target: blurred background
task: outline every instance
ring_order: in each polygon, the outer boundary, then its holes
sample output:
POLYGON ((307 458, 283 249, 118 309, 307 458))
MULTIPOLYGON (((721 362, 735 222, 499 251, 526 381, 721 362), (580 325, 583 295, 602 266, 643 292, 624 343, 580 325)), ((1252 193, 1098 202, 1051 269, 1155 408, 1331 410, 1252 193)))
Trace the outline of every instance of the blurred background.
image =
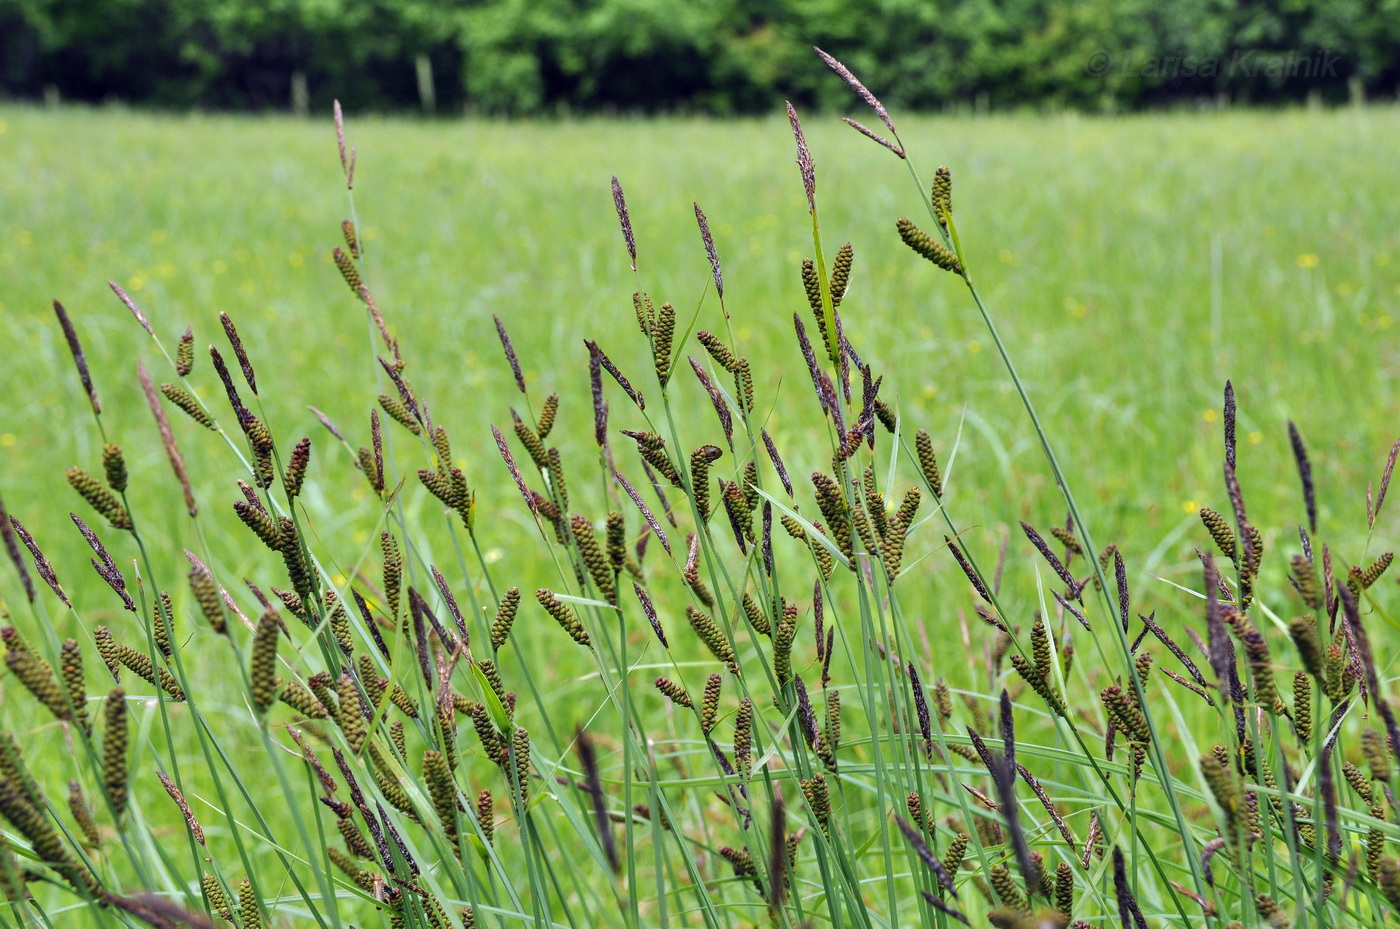
POLYGON ((369 109, 520 115, 582 112, 760 113, 787 97, 802 104, 835 103, 846 91, 809 63, 813 43, 842 59, 892 106, 937 110, 965 108, 1128 109, 1176 104, 1267 103, 1394 97, 1400 84, 1400 0, 1272 0, 1261 2, 1114 0, 941 0, 258 0, 0 0, 0 97, 227 109, 323 111, 335 95, 360 113, 369 109))

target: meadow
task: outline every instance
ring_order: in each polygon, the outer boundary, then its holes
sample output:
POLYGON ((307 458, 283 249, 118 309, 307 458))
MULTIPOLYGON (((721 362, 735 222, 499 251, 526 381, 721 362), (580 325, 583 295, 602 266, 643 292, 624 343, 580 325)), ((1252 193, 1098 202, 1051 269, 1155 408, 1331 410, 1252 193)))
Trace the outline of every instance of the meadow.
MULTIPOLYGON (((0 107, 0 390, 0 497, 50 558, 76 609, 63 611, 44 587, 31 608, 14 570, 0 571, 0 592, 15 628, 45 649, 70 635, 84 644, 94 697, 110 689, 92 641, 98 625, 144 651, 150 624, 131 615, 86 564, 91 552, 67 516, 72 510, 100 531, 148 617, 156 588, 172 593, 182 677, 204 685, 200 711, 218 722, 232 780, 221 781, 182 705, 154 700, 132 702, 132 807, 120 832, 104 820, 92 867, 115 882, 203 910, 196 865, 232 886, 254 874, 265 925, 432 924, 428 908, 374 917, 374 893, 326 866, 320 850, 335 826, 286 736, 287 710, 249 705, 250 631, 217 642, 191 594, 184 548, 199 553, 255 625, 262 608, 243 582, 285 587, 283 566, 233 513, 244 447, 205 349, 215 343, 234 366, 218 314, 232 318, 258 374, 255 405, 283 450, 309 435, 314 450, 297 508, 303 538, 343 600, 354 585, 389 622, 380 532, 398 534, 410 584, 446 619, 428 564, 446 572, 480 651, 500 592, 518 585, 525 602, 500 669, 536 742, 533 822, 516 827, 500 784, 496 853, 451 878, 425 867, 424 887, 496 925, 533 925, 952 924, 917 892, 937 890, 891 818, 918 783, 935 815, 989 820, 945 774, 973 783, 965 722, 992 738, 1001 687, 1017 695, 1023 764, 1037 771, 1082 841, 1092 805, 1123 842, 1134 889, 1153 924, 1187 924, 1202 911, 1166 883, 1192 884, 1167 803, 1155 795, 1113 811, 1070 736, 1103 729, 1096 701, 1057 724, 993 651, 1007 647, 977 615, 966 577, 946 551, 944 513, 964 548, 998 583, 998 612, 1023 629, 1053 613, 1059 650, 1070 638, 1047 588, 1059 582, 1016 524, 1064 525, 1066 510, 1027 414, 963 285, 904 248, 894 219, 931 223, 902 162, 826 115, 807 118, 827 261, 849 240, 856 258, 840 311, 847 335, 878 377, 907 446, 925 428, 943 467, 939 512, 929 492, 904 554, 897 601, 839 570, 826 595, 841 639, 832 674, 849 714, 838 827, 824 840, 794 775, 819 756, 820 737, 803 748, 790 681, 766 679, 758 635, 742 650, 756 717, 774 717, 769 792, 751 801, 766 829, 774 783, 807 836, 787 910, 775 903, 757 837, 748 873, 716 850, 733 843, 734 799, 688 716, 650 689, 656 675, 683 675, 696 702, 714 662, 684 623, 685 499, 667 560, 654 538, 647 556, 672 647, 661 649, 629 590, 617 629, 596 586, 525 508, 489 427, 512 437, 512 406, 529 422, 551 391, 560 395, 554 444, 570 467, 575 508, 599 524, 609 507, 624 512, 632 542, 647 526, 599 465, 585 338, 595 340, 658 409, 652 344, 637 329, 633 290, 675 303, 680 326, 712 330, 753 361, 753 436, 767 429, 806 501, 811 470, 831 471, 832 440, 792 330, 797 312, 816 336, 800 270, 813 242, 787 120, 412 121, 348 116, 358 156, 353 201, 365 280, 476 497, 470 541, 413 474, 436 453, 386 417, 391 498, 384 507, 354 462, 379 394, 395 392, 374 358, 387 350, 330 256, 350 211, 330 121, 0 107), (161 383, 175 373, 106 282, 125 288, 171 355, 185 326, 194 327, 194 386, 229 429, 227 443, 167 405, 201 513, 190 521, 135 372, 140 359, 161 383), (104 440, 123 445, 146 552, 110 531, 63 478, 74 465, 100 475, 104 440), (909 691, 874 654, 887 645, 970 703, 917 762, 909 691), (533 600, 540 586, 575 594, 602 658, 576 648, 533 600), (592 827, 595 770, 577 752, 593 743, 626 863, 610 884, 607 842, 592 827), (51 305, 59 299, 75 322, 104 407, 98 431, 51 305), (174 765, 209 841, 197 850, 152 773, 174 765), (689 858, 630 807, 669 790, 689 858), (624 185, 639 253, 634 277, 609 191, 612 174, 624 185), (705 210, 723 268, 725 321, 693 214, 705 210), (491 317, 507 326, 531 394, 520 396, 491 317), (314 405, 346 438, 338 443, 308 408, 314 405)), ((1104 119, 1075 116, 899 117, 902 139, 924 180, 947 163, 964 253, 1097 542, 1119 546, 1133 605, 1180 639, 1186 622, 1204 630, 1201 506, 1231 512, 1222 475, 1222 388, 1231 379, 1238 399, 1238 476, 1265 547, 1255 622, 1269 634, 1281 682, 1299 666, 1286 619, 1303 609, 1285 580, 1305 514, 1287 423, 1305 438, 1317 492, 1317 523, 1343 573, 1392 547, 1394 504, 1368 528, 1367 498, 1400 431, 1393 409, 1400 260, 1391 162, 1400 140, 1400 109, 1316 111, 1170 113, 1104 119)), ((1213 806, 1196 764, 1215 739, 1216 716, 1181 688, 1150 701, 1162 732, 1185 749, 1171 760, 1194 828, 1209 836, 1213 806)), ((0 715, 56 803, 84 745, 7 676, 0 715)), ((692 339, 677 350, 667 409, 693 445, 720 442, 715 413, 684 356, 727 378, 692 339)), ((736 548, 722 509, 700 536, 718 599, 762 572, 736 548)), ((13 924, 129 924, 135 913, 89 912, 73 895, 36 883, 34 912, 0 913, 13 924)), ((625 429, 650 429, 609 379, 611 458, 660 512, 625 429)), ((1094 695, 1127 667, 1101 629, 1057 677, 1094 695)), ((974 925, 993 907, 976 896, 988 863, 1017 858, 998 830, 976 828, 981 869, 953 870, 974 925)), ((1243 866, 1313 919, 1294 848, 1243 866)), ((799 547, 785 551, 802 604, 799 672, 814 690, 811 558, 799 547)), ((1109 856, 1078 879, 1089 925, 1116 924, 1118 898, 1109 856)), ((1394 662, 1387 575, 1367 597, 1367 620, 1382 680, 1394 662)), ((1048 862, 1073 860, 1034 795, 1023 789, 1022 812, 1048 862)), ((896 506, 918 463, 878 444, 870 463, 896 506)), ((282 675, 310 673, 325 656, 298 623, 282 675)), ((1220 919, 1269 920, 1223 878, 1220 919)), ((494 770, 465 721, 459 737, 473 785, 494 770)), ((1382 893, 1362 880, 1349 918, 1380 920, 1382 893)), ((387 665, 415 667, 408 630, 382 655, 387 665)), ((379 769, 417 772, 421 744, 379 769)), ((780 489, 761 448, 754 454, 768 494, 780 489)), ((927 834, 939 855, 957 830, 942 824, 927 834)), ((1345 841, 1365 853, 1366 828, 1351 818, 1345 841)), ((438 797, 408 786, 410 805, 433 810, 438 797)), ((1122 745, 1111 776, 1129 783, 1122 745)), ((447 857, 438 837, 414 850, 447 857)))

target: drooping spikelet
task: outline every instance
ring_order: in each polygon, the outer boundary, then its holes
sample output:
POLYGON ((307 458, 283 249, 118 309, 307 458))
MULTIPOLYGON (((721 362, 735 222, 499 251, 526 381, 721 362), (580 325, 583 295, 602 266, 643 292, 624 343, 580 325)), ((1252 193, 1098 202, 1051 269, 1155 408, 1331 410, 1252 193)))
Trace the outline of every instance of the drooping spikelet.
POLYGON ((639 329, 642 335, 650 337, 656 322, 656 314, 654 306, 649 296, 645 292, 636 291, 632 296, 634 308, 639 329))
POLYGON ((528 733, 524 728, 517 727, 512 738, 512 752, 514 759, 514 779, 522 811, 528 803, 529 795, 530 742, 528 733))
POLYGON ((824 326, 820 283, 815 264, 812 259, 803 258, 801 265, 801 275, 805 292, 810 306, 818 321, 819 326, 824 326))
POLYGON ((279 531, 280 547, 279 551, 283 558, 284 565, 295 592, 306 603, 311 604, 315 596, 315 589, 312 571, 302 547, 299 533, 295 523, 290 517, 279 517, 279 531))
POLYGON ((773 637, 773 662, 775 675, 780 684, 785 684, 793 678, 791 659, 791 652, 796 633, 797 615, 796 604, 784 604, 782 615, 773 637))
POLYGON ((1315 566, 1312 560, 1305 555, 1299 554, 1291 558, 1292 578, 1305 604, 1314 609, 1318 608, 1322 605, 1315 566))
POLYGON ((1232 614, 1236 633, 1240 638, 1250 666, 1253 684, 1253 694, 1257 703, 1267 711, 1272 709, 1278 697, 1277 690, 1273 675, 1271 657, 1266 641, 1253 622, 1247 615, 1236 612, 1232 614))
POLYGON ((623 430, 623 434, 636 441, 639 453, 646 463, 656 470, 678 489, 685 489, 679 472, 666 453, 664 440, 657 433, 623 430))
POLYGON ((1017 885, 1008 868, 1001 864, 992 864, 989 871, 989 882, 1003 905, 1014 910, 1023 911, 1028 910, 1028 902, 1025 896, 1017 885))
POLYGON ((571 637, 577 643, 585 647, 591 647, 590 637, 582 623, 569 605, 557 599, 551 591, 545 588, 541 588, 536 591, 536 598, 541 605, 571 637))
POLYGON ((653 345, 655 368, 660 384, 664 388, 668 382, 672 367, 672 344, 676 321, 676 314, 673 305, 668 302, 662 304, 651 332, 653 345))
POLYGON ((251 529, 268 548, 274 551, 280 551, 282 544, 281 534, 278 524, 260 504, 256 505, 246 500, 234 502, 233 507, 240 520, 251 529))
POLYGON ((717 673, 712 673, 707 680, 702 699, 700 719, 702 733, 708 737, 716 724, 722 681, 722 676, 717 673))
POLYGON ((427 750, 423 756, 423 776, 436 814, 443 827, 443 837, 459 857, 457 820, 458 806, 457 792, 450 767, 442 753, 436 750, 427 750))
POLYGON ((239 909, 243 929, 262 929, 262 923, 256 895, 249 877, 245 877, 238 887, 239 909))
POLYGON ((688 620, 700 639, 717 659, 725 664, 737 676, 739 671, 732 645, 722 630, 708 614, 688 604, 686 610, 688 620))
POLYGON ((89 717, 81 652, 78 642, 70 637, 61 644, 61 673, 66 697, 72 709, 72 717, 85 732, 91 733, 91 723, 89 717))
POLYGON ((211 910, 221 918, 231 922, 233 918, 233 914, 224 891, 217 878, 212 874, 206 872, 202 875, 201 883, 205 897, 211 910))
POLYGON ((386 609, 391 619, 397 619, 399 613, 403 568, 403 561, 396 538, 386 530, 381 532, 381 549, 383 558, 382 579, 386 602, 386 609))
POLYGON ((841 246, 833 260, 830 282, 830 292, 834 307, 839 307, 848 287, 850 274, 853 262, 853 249, 851 243, 847 242, 841 246))
POLYGON ((491 844, 494 837, 494 801, 490 790, 482 789, 477 796, 476 813, 479 824, 486 843, 491 844))
POLYGON ((750 698, 745 697, 741 701, 735 716, 733 748, 734 762, 739 777, 744 780, 748 780, 752 767, 752 738, 753 706, 750 698))
POLYGON ((1056 868, 1054 886, 1054 896, 1055 908, 1068 919, 1072 915, 1074 894, 1074 877, 1073 870, 1069 863, 1061 861, 1056 868))
POLYGON ((830 757, 825 759, 830 769, 835 770, 835 753, 840 746, 841 736, 841 729, 840 690, 832 689, 827 692, 825 722, 825 731, 822 743, 830 757))
POLYGON ((970 840, 969 834, 965 832, 959 832, 949 843, 942 860, 943 865, 949 874, 956 875, 960 869, 970 840))
POLYGON ((1307 674, 1302 672, 1298 672, 1294 674, 1293 689, 1294 694, 1293 719, 1300 740, 1304 743, 1310 742, 1312 734, 1312 691, 1311 680, 1307 674))
POLYGON ((103 778, 113 818, 120 822, 127 805, 129 776, 127 759, 128 737, 128 715, 124 690, 117 688, 109 692, 104 708, 103 767, 103 778))
POLYGON ((304 686, 296 680, 291 680, 283 682, 278 679, 276 685, 279 700, 294 709, 303 716, 312 719, 323 719, 329 717, 330 713, 326 706, 319 700, 304 686))
POLYGON ((275 610, 267 609, 260 618, 254 636, 250 669, 251 693, 253 705, 259 713, 266 713, 276 698, 278 688, 276 678, 276 658, 280 621, 275 610))
POLYGON ((817 503, 828 526, 833 533, 838 548, 849 560, 852 556, 854 544, 853 527, 850 520, 848 507, 840 486, 835 479, 820 472, 813 471, 811 477, 815 490, 817 503))
POLYGON ((605 543, 608 562, 614 574, 621 572, 624 568, 628 559, 626 525, 624 516, 620 512, 612 511, 608 515, 605 525, 605 543))
POLYGON ((382 410, 393 419, 416 436, 421 434, 421 427, 401 398, 384 394, 380 394, 377 399, 382 410))
POLYGON ((814 773, 812 777, 800 780, 800 785, 814 816, 821 826, 824 832, 828 831, 832 811, 829 790, 824 774, 819 771, 814 773))
POLYGON ((227 629, 222 600, 218 586, 208 568, 201 562, 194 562, 189 575, 190 586, 201 611, 215 632, 226 634, 227 629))
POLYGON ((753 524, 753 512, 749 497, 737 483, 721 481, 722 499, 738 544, 743 552, 747 545, 756 544, 757 540, 753 524))
POLYGON ((945 246, 922 231, 909 219, 901 217, 897 221, 897 229, 902 240, 915 252, 942 269, 961 275, 962 269, 954 253, 945 246))
POLYGON ((1242 805, 1237 782, 1227 761, 1223 760, 1215 752, 1201 757, 1200 768, 1205 780, 1226 818, 1227 838, 1232 839, 1238 823, 1242 805))
POLYGON ((760 635, 771 636, 771 626, 767 616, 751 595, 746 592, 742 598, 742 605, 744 612, 750 623, 760 635))
POLYGON ((89 473, 81 469, 75 467, 68 469, 66 476, 69 483, 96 511, 110 522, 114 528, 129 530, 133 528, 132 520, 125 508, 113 493, 103 486, 89 473))
POLYGON ((584 566, 601 596, 610 603, 616 602, 617 593, 614 574, 609 561, 598 539, 592 524, 586 517, 576 514, 571 517, 570 523, 574 539, 584 566))
POLYGON ((916 452, 923 473, 936 498, 942 498, 942 477, 933 447, 931 437, 926 430, 920 429, 916 434, 916 452))
POLYGON ((1308 674, 1318 678, 1323 672, 1323 656, 1315 619, 1310 615, 1302 615, 1289 621, 1289 633, 1299 653, 1300 660, 1308 674))
POLYGON ((171 383, 162 383, 159 388, 164 396, 198 424, 210 430, 217 429, 210 416, 194 397, 184 387, 171 383))
POLYGON ((693 702, 688 694, 681 685, 661 675, 655 682, 655 687, 674 704, 687 708, 693 708, 693 702))
POLYGON ((1380 862, 1378 868, 1378 882, 1383 895, 1393 909, 1400 910, 1400 866, 1394 858, 1384 857, 1380 862))
POLYGON ((194 361, 194 338, 191 326, 187 328, 184 333, 179 337, 176 355, 176 371, 182 377, 187 377, 192 370, 194 361))
POLYGON ((360 255, 358 239, 355 225, 352 221, 347 219, 342 221, 341 226, 344 240, 347 248, 352 258, 358 259, 360 255))
POLYGON ((1221 553, 1232 561, 1236 560, 1237 548, 1235 534, 1227 519, 1212 508, 1202 506, 1199 511, 1200 518, 1221 553))
POLYGON ((283 482, 284 489, 289 498, 300 495, 310 458, 311 442, 310 437, 303 437, 295 446, 290 456, 284 473, 283 482))
POLYGON ((127 488, 129 476, 121 447, 114 443, 107 443, 103 449, 103 465, 107 482, 112 491, 118 494, 123 493, 127 488))
POLYGON ((936 215, 941 225, 946 229, 950 223, 952 211, 951 202, 951 174, 947 165, 938 167, 931 189, 931 200, 936 215))
POLYGON ((352 259, 347 253, 338 247, 332 249, 332 256, 335 263, 346 283, 357 298, 363 299, 362 292, 362 282, 359 272, 352 259))
POLYGON ((517 612, 521 595, 518 587, 510 587, 503 596, 492 624, 490 636, 493 650, 499 650, 507 640, 517 612))
POLYGON ((690 477, 692 498, 702 523, 708 521, 711 514, 711 506, 709 480, 710 466, 722 456, 723 452, 719 447, 712 445, 703 445, 693 452, 690 459, 690 477))
POLYGON ((1370 588, 1385 572, 1394 560, 1394 554, 1390 552, 1384 552, 1364 568, 1357 566, 1352 568, 1349 573, 1349 585, 1352 586, 1353 592, 1359 595, 1360 591, 1370 588))
POLYGON ((354 678, 347 672, 341 674, 337 683, 337 691, 340 709, 337 719, 351 751, 358 753, 363 746, 368 735, 368 727, 363 710, 362 699, 354 678))
MULTIPOLYGON (((1374 881, 1380 881, 1380 864, 1384 857, 1385 843, 1385 833, 1377 828, 1373 828, 1368 831, 1366 844, 1367 848, 1366 857, 1368 876, 1374 881)), ((1373 806, 1370 811, 1373 818, 1380 821, 1384 821, 1384 807, 1373 806)))
POLYGON ((1372 778, 1383 781, 1389 781, 1391 772, 1391 763, 1389 750, 1384 736, 1372 729, 1365 729, 1362 734, 1362 751, 1369 768, 1372 778))
POLYGON ((27 690, 60 720, 69 720, 72 715, 67 697, 48 664, 28 650, 11 647, 5 654, 6 665, 27 690))
POLYGON ((100 837, 95 820, 84 796, 79 782, 75 779, 70 779, 68 805, 75 821, 83 835, 88 846, 95 848, 100 844, 100 837))

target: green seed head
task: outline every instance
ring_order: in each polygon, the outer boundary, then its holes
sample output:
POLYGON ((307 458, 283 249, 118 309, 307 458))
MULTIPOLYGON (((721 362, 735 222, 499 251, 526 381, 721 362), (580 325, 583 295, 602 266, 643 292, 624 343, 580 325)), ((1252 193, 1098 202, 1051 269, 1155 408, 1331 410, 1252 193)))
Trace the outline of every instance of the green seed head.
POLYGON ((103 464, 107 482, 112 491, 119 494, 126 490, 129 476, 121 447, 114 443, 107 443, 103 450, 103 464))

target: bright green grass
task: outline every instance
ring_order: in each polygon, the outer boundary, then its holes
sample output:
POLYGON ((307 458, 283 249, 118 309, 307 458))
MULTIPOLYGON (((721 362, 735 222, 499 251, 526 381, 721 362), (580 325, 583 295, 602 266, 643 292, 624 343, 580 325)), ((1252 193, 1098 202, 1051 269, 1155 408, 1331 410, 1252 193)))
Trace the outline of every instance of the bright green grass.
MULTIPOLYGON (((1290 475, 1251 467, 1254 442, 1286 449, 1285 420, 1295 419, 1315 453, 1325 527, 1354 526, 1395 431, 1386 402, 1395 368, 1393 324, 1400 319, 1400 241, 1386 165, 1400 134, 1400 112, 1374 110, 1085 119, 901 120, 925 176, 940 162, 953 166, 960 227, 979 280, 1102 534, 1150 548, 1187 517, 1188 503, 1220 503, 1214 411, 1225 378, 1235 379, 1242 409, 1242 476, 1265 525, 1296 518, 1290 475)), ((494 312, 510 325, 529 375, 565 393, 565 416, 587 415, 582 338, 594 335, 632 370, 644 361, 628 328, 632 284, 608 197, 608 175, 618 173, 629 193, 648 289, 687 308, 699 301, 708 278, 690 208, 699 199, 715 228, 737 335, 748 346, 780 343, 786 365, 758 371, 759 380, 804 395, 790 314, 804 307, 796 265, 811 250, 786 127, 778 122, 591 122, 561 125, 351 121, 360 153, 357 198, 374 284, 429 395, 460 401, 436 413, 455 433, 484 444, 486 422, 504 420, 512 392, 489 325, 494 312)), ((43 525, 47 510, 33 483, 95 453, 91 429, 54 427, 77 413, 79 393, 47 302, 60 297, 83 329, 102 390, 126 429, 148 427, 129 368, 147 342, 104 286, 109 277, 129 287, 168 342, 191 323, 202 347, 215 339, 220 309, 241 323, 268 385, 263 392, 284 432, 320 430, 302 406, 311 403, 364 434, 364 324, 328 259, 346 209, 329 125, 218 117, 160 118, 123 112, 5 110, 5 171, 0 176, 0 315, 13 360, 0 375, 8 397, 0 487, 20 518, 43 525)), ((845 309, 858 346, 888 375, 886 394, 950 448, 965 409, 960 505, 987 500, 996 518, 1060 516, 1022 415, 959 285, 911 261, 894 236, 893 218, 918 213, 902 164, 827 118, 810 122, 826 237, 856 245, 855 290, 845 309)), ((699 324, 719 323, 712 306, 699 324)))
MULTIPOLYGON (((1254 520, 1283 554, 1302 509, 1287 449, 1287 419, 1308 439, 1320 490, 1321 526, 1348 564, 1362 559, 1365 481, 1377 479, 1397 428, 1389 413, 1400 297, 1400 244, 1389 165, 1400 138, 1400 111, 1177 115, 1120 119, 899 120, 924 177, 940 162, 953 166, 955 207, 968 257, 1099 541, 1119 541, 1128 556, 1136 606, 1195 621, 1194 602, 1151 576, 1199 586, 1197 506, 1226 507, 1219 466, 1219 390, 1232 377, 1241 401, 1241 478, 1254 520)), ((0 111, 0 321, 8 347, 0 437, 0 494, 51 554, 88 627, 104 622, 135 632, 85 566, 84 546, 64 514, 91 512, 63 483, 64 467, 100 468, 98 438, 47 301, 59 297, 78 322, 106 409, 104 424, 132 456, 134 509, 158 538, 153 567, 184 600, 182 545, 203 550, 187 524, 133 374, 137 357, 167 380, 171 372, 104 283, 110 277, 130 289, 168 346, 192 323, 200 346, 224 343, 216 313, 232 315, 253 355, 267 416, 284 447, 305 433, 316 441, 308 506, 320 551, 376 580, 376 514, 363 480, 304 407, 314 403, 361 445, 376 392, 363 314, 328 259, 347 211, 329 123, 10 109, 0 111)), ((449 429, 479 496, 478 530, 498 583, 530 588, 559 580, 493 448, 487 423, 507 426, 517 395, 490 326, 493 312, 509 325, 535 395, 562 393, 560 446, 580 476, 575 494, 597 509, 584 340, 595 337, 638 383, 651 383, 629 300, 633 285, 607 190, 613 172, 628 190, 646 288, 688 312, 704 297, 699 326, 723 330, 690 206, 699 199, 715 230, 739 349, 759 359, 759 406, 798 480, 828 456, 790 320, 806 310, 797 268, 812 247, 786 123, 592 122, 570 125, 355 121, 349 131, 360 150, 356 197, 374 293, 402 340, 411 378, 449 429)), ((917 260, 896 240, 894 217, 926 219, 897 160, 829 119, 809 124, 827 252, 848 238, 856 247, 855 285, 842 307, 848 332, 904 415, 907 430, 929 428, 946 463, 956 447, 947 501, 973 553, 988 566, 1011 531, 1010 608, 1029 625, 1036 570, 1014 520, 1045 526, 1065 516, 1028 422, 959 281, 917 260)), ((207 550, 226 577, 282 585, 281 568, 231 516, 233 454, 171 411, 206 514, 207 550)), ((986 693, 985 674, 960 651, 965 586, 931 528, 911 540, 906 564, 933 553, 903 587, 904 611, 922 619, 934 644, 928 673, 986 693)), ((539 657, 533 673, 561 699, 548 716, 564 734, 601 707, 590 665, 569 653, 539 657)), ((34 724, 32 699, 6 683, 5 720, 27 732, 34 724)), ((689 434, 716 431, 682 369, 689 434)), ((229 748, 250 771, 266 772, 255 728, 229 748)), ((447 532, 435 527, 420 540, 429 561, 456 564, 447 532)), ((149 785, 139 795, 182 847, 178 821, 149 785)), ((221 393, 202 354, 193 379, 218 411, 221 393)), ((437 510, 411 482, 405 505, 425 522, 437 510)), ((1280 557, 1266 567, 1277 611, 1285 612, 1280 557)), ((18 618, 23 597, 7 568, 0 591, 18 618)), ((261 780, 251 786, 277 811, 281 794, 261 780)), ((1393 503, 1369 554, 1386 548, 1393 503)), ((635 474, 630 444, 617 439, 615 454, 635 474)), ((190 650, 212 672, 227 655, 190 650)), ((637 425, 614 397, 615 428, 637 425)), ((242 688, 231 682, 224 694, 237 714, 242 688)), ((211 839, 229 858, 227 833, 211 827, 211 839)), ((199 768, 194 746, 181 746, 182 762, 199 768)), ((154 710, 142 719, 161 746, 154 710)), ((1066 797, 1086 785, 1065 773, 1066 797)))

